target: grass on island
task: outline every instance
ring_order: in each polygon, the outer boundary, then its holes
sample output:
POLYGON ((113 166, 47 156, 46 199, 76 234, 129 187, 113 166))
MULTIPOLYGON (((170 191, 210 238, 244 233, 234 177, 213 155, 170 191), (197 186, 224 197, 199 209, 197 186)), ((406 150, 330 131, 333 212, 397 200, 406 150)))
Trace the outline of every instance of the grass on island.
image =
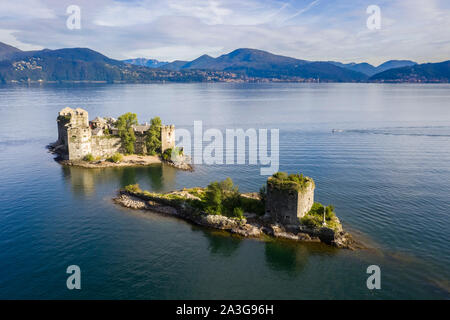
POLYGON ((91 154, 86 154, 88 155, 84 156, 83 160, 89 162, 91 162, 95 160, 94 156, 91 154))
POLYGON ((288 174, 284 172, 277 172, 270 177, 267 181, 268 185, 275 189, 286 191, 300 191, 304 190, 309 186, 314 187, 314 182, 312 178, 303 176, 303 174, 288 174))
POLYGON ((131 193, 145 195, 178 202, 183 203, 187 203, 192 207, 200 211, 215 215, 221 215, 240 220, 244 218, 244 212, 255 213, 259 215, 263 215, 265 211, 265 205, 259 198, 249 198, 242 195, 237 187, 229 177, 223 181, 219 182, 213 182, 205 188, 197 188, 183 189, 181 193, 177 192, 165 194, 159 194, 141 190, 138 184, 125 186, 125 191, 131 193))
POLYGON ((114 153, 111 157, 110 156, 107 160, 114 163, 118 163, 122 161, 123 159, 123 155, 120 153, 116 153, 118 152, 114 153))
MULTIPOLYGON (((141 190, 138 184, 127 185, 124 190, 132 194, 141 195, 177 203, 181 205, 188 204, 193 208, 201 212, 206 212, 207 214, 220 215, 242 220, 244 217, 244 212, 250 213, 254 213, 260 216, 265 215, 266 187, 261 187, 258 197, 249 197, 244 195, 239 192, 239 188, 233 182, 230 177, 222 181, 210 183, 206 188, 186 188, 179 192, 175 192, 163 194, 149 192, 141 190)), ((325 217, 326 227, 336 230, 342 228, 336 216, 332 205, 324 207, 321 203, 315 202, 310 210, 305 216, 300 219, 301 224, 314 229, 323 227, 323 217, 325 211, 325 217)), ((288 175, 285 173, 278 173, 267 180, 273 182, 280 186, 289 190, 306 187, 310 183, 314 183, 313 179, 299 175, 288 175)))
POLYGON ((341 226, 338 220, 334 211, 334 207, 331 205, 324 207, 321 203, 315 202, 310 210, 305 216, 300 219, 300 222, 304 225, 311 228, 319 228, 323 227, 323 223, 324 211, 325 213, 325 221, 326 225, 325 226, 331 229, 336 230, 340 228, 341 226))
MULTIPOLYGON (((117 152, 115 153, 106 159, 106 160, 114 163, 118 163, 122 161, 123 159, 123 155, 120 153, 117 152)), ((91 154, 87 154, 87 155, 83 157, 83 161, 90 162, 98 161, 102 160, 102 157, 99 156, 95 157, 91 154)))

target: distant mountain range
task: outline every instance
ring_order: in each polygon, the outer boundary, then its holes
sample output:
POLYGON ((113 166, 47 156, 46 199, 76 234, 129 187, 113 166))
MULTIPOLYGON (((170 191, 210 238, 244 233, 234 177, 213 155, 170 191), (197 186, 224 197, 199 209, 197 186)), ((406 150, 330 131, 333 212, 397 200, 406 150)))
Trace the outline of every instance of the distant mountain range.
POLYGON ((135 65, 148 67, 151 68, 159 68, 169 63, 170 62, 165 62, 156 60, 156 59, 137 58, 135 59, 131 59, 123 60, 124 63, 127 63, 135 65))
POLYGON ((0 43, 0 60, 6 59, 9 57, 10 57, 16 53, 23 52, 19 49, 1 42, 0 43))
POLYGON ((331 61, 330 63, 332 63, 338 66, 351 70, 363 73, 370 77, 376 74, 390 69, 403 67, 407 67, 412 66, 418 63, 408 60, 390 60, 376 67, 370 64, 366 63, 349 63, 345 64, 338 62, 331 61))
POLYGON ((86 48, 72 48, 53 50, 24 51, 0 42, 0 83, 21 82, 159 82, 165 81, 184 82, 256 82, 279 81, 304 82, 450 82, 449 62, 420 64, 406 60, 391 60, 376 67, 366 63, 353 63, 347 64, 331 61, 308 61, 274 54, 261 50, 241 48, 215 58, 207 55, 203 55, 192 61, 161 62, 153 59, 138 58, 121 61, 111 59, 93 50, 86 48))
POLYGON ((370 81, 381 82, 431 82, 446 83, 450 82, 450 60, 439 63, 427 63, 418 65, 414 65, 409 67, 394 68, 376 74, 369 79, 370 81))
POLYGON ((203 55, 192 61, 175 61, 161 67, 162 69, 173 70, 213 70, 231 72, 245 75, 252 78, 259 78, 283 80, 294 79, 307 79, 319 81, 348 82, 363 81, 367 79, 367 75, 334 65, 334 64, 326 62, 312 62, 273 54, 261 50, 241 48, 215 58, 207 55, 203 55))

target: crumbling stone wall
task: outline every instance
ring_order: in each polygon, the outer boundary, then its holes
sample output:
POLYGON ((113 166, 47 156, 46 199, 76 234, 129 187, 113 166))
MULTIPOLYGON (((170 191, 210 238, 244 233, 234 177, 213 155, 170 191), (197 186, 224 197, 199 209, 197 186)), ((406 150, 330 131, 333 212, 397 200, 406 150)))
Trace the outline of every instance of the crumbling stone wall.
POLYGON ((91 130, 88 125, 87 127, 69 127, 67 131, 68 139, 68 159, 71 160, 81 159, 85 156, 92 153, 91 146, 91 139, 92 137, 91 130))
POLYGON ((269 215, 273 221, 286 225, 299 223, 299 219, 309 212, 314 202, 314 184, 312 183, 308 184, 306 188, 301 190, 287 189, 280 189, 275 187, 268 183, 267 186, 266 215, 269 215))
POLYGON ((297 204, 298 211, 298 215, 296 215, 300 218, 307 214, 311 209, 314 203, 314 185, 312 184, 308 184, 305 190, 300 192, 298 192, 298 206, 297 204))
POLYGON ((175 126, 173 125, 163 125, 161 128, 161 152, 163 152, 168 149, 172 149, 175 148, 175 126))
POLYGON ((101 158, 107 158, 115 153, 119 152, 123 152, 120 138, 116 137, 104 136, 94 136, 91 140, 91 153, 94 158, 100 157, 101 158))
POLYGON ((134 143, 135 153, 138 154, 147 154, 146 139, 146 135, 144 134, 135 134, 136 138, 135 145, 134 143))

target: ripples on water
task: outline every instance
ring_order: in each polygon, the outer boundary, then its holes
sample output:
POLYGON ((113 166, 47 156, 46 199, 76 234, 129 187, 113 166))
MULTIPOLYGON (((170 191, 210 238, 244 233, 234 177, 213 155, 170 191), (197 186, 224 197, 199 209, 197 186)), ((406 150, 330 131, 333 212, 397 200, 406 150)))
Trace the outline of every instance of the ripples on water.
POLYGON ((445 85, 391 86, 347 84, 337 85, 215 85, 125 85, 22 87, 0 87, 0 177, 0 298, 145 298, 154 299, 177 298, 314 298, 449 298, 450 172, 450 87, 445 85), (280 128, 280 170, 292 172, 300 171, 315 178, 317 200, 326 204, 334 204, 344 226, 368 242, 373 249, 355 252, 334 249, 320 244, 301 244, 244 240, 193 226, 179 220, 117 207, 110 200, 119 187, 132 183, 140 183, 142 187, 158 191, 194 186, 206 186, 210 181, 232 177, 243 191, 256 191, 265 181, 256 166, 197 166, 194 173, 182 172, 166 166, 89 170, 59 166, 44 146, 56 139, 56 112, 66 106, 85 107, 92 117, 106 115, 116 116, 127 111, 137 112, 142 122, 158 114, 164 121, 189 128, 195 120, 202 120, 208 127, 280 128), (82 269, 82 291, 74 292, 65 289, 65 267, 77 263, 82 269), (382 290, 375 292, 367 291, 365 270, 369 264, 379 264, 382 271, 382 290))

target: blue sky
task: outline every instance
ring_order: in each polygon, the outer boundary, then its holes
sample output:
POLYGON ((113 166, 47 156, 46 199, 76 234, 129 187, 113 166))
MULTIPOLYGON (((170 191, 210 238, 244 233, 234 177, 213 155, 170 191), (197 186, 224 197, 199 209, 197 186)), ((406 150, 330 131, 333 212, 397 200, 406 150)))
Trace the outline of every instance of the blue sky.
POLYGON ((169 61, 177 59, 190 60, 204 54, 216 56, 241 47, 255 48, 307 60, 333 60, 347 62, 368 62, 376 65, 390 59, 410 59, 420 62, 436 62, 450 59, 450 1, 446 0, 369 0, 293 0, 289 1, 247 0, 135 0, 128 1, 96 0, 22 0, 18 1, 0 0, 0 41, 16 46, 24 50, 47 48, 53 49, 65 47, 88 47, 117 59, 143 57, 169 61), (66 8, 70 5, 78 5, 81 9, 81 30, 69 30, 66 26, 66 8), (369 15, 365 12, 369 5, 378 5, 381 10, 381 30, 369 30, 365 24, 369 15))

